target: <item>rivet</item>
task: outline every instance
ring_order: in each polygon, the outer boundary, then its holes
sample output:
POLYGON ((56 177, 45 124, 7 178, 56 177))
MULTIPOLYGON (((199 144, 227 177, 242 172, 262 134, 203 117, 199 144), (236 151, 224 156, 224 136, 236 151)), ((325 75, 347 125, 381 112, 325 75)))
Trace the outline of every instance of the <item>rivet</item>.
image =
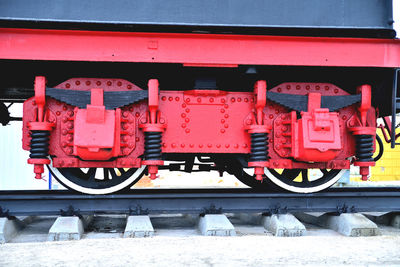
POLYGON ((235 98, 233 96, 231 99, 231 102, 235 102, 235 98))
POLYGON ((68 82, 66 85, 66 88, 70 88, 70 84, 68 82))
POLYGON ((164 124, 165 123, 165 119, 164 118, 160 118, 159 122, 162 124, 164 124))
POLYGON ((181 116, 183 118, 187 117, 186 116, 186 113, 182 113, 181 116))
POLYGON ((310 85, 306 85, 306 90, 310 90, 310 85))
POLYGON ((275 114, 279 114, 279 109, 275 109, 275 114))
POLYGON ((247 125, 251 125, 252 124, 252 120, 251 119, 247 119, 246 122, 247 125))
POLYGON ((222 146, 219 144, 217 144, 216 147, 219 148, 222 146))
POLYGON ((69 132, 65 129, 62 130, 62 135, 67 135, 68 133, 69 132))
POLYGON ((173 97, 168 97, 168 100, 171 101, 173 100, 173 97))
POLYGON ((199 96, 197 99, 198 100, 196 101, 200 103, 201 102, 201 98, 199 96))
POLYGON ((274 117, 274 115, 270 114, 269 117, 269 119, 273 119, 274 117))
POLYGON ((118 81, 117 84, 117 86, 122 86, 122 82, 120 81, 118 81))
POLYGON ((279 92, 283 91, 282 90, 280 87, 276 90, 279 92))
POLYGON ((225 129, 221 129, 220 131, 221 133, 225 133, 225 129))
POLYGON ((228 119, 226 118, 229 118, 229 114, 225 114, 224 117, 224 118, 228 119))
POLYGON ((231 146, 229 144, 225 144, 225 147, 228 148, 231 146))
POLYGON ((141 121, 142 125, 143 124, 147 122, 147 119, 146 118, 142 118, 141 121))
POLYGON ((346 114, 345 116, 344 114, 342 117, 343 120, 346 120, 347 118, 346 114))
POLYGON ((175 148, 176 146, 175 142, 174 144, 173 142, 171 145, 172 148, 175 148))
POLYGON ((287 90, 290 90, 291 88, 290 84, 289 86, 288 84, 286 87, 287 90))
POLYGON ((185 121, 187 123, 191 120, 188 118, 186 118, 185 121))
POLYGON ((128 117, 129 113, 130 112, 124 111, 122 115, 124 116, 122 117, 128 117))
POLYGON ((192 144, 188 145, 192 148, 194 147, 194 144, 192 144))
POLYGON ((237 100, 239 102, 241 102, 242 100, 239 96, 237 100))
POLYGON ((243 146, 242 144, 243 148, 247 148, 247 144, 243 144, 243 146))
POLYGON ((285 132, 289 129, 288 128, 287 126, 283 126, 281 129, 283 129, 281 130, 285 132))
POLYGON ((65 112, 67 109, 67 108, 64 104, 63 109, 65 112))
POLYGON ((278 162, 274 162, 273 165, 276 167, 279 165, 278 162))
POLYGON ((337 89, 338 88, 334 89, 334 93, 336 94, 340 91, 337 89))
POLYGON ((210 98, 209 101, 209 102, 213 103, 214 102, 214 98, 210 98))
POLYGON ((126 142, 130 139, 129 138, 128 136, 124 136, 123 139, 124 142, 126 142))
POLYGON ((329 90, 329 86, 325 86, 325 90, 329 91, 327 90, 329 90))
POLYGON ((190 102, 190 98, 186 98, 186 102, 190 102))
POLYGON ((71 117, 74 115, 74 112, 70 110, 70 111, 67 112, 67 115, 71 117))
POLYGON ((181 126, 182 128, 186 128, 186 124, 184 123, 182 123, 181 126))
POLYGON ((181 144, 181 147, 184 148, 185 146, 185 144, 181 144))
POLYGON ((129 126, 126 122, 125 125, 124 123, 122 128, 125 130, 126 130, 130 127, 129 126))
POLYGON ((228 128, 230 126, 228 124, 224 124, 224 128, 228 128))
POLYGON ((209 144, 207 145, 209 149, 210 148, 212 147, 212 144, 209 144))
POLYGON ((135 114, 136 117, 139 117, 140 115, 139 111, 138 113, 137 111, 135 114))
POLYGON ((238 149, 236 148, 239 148, 239 146, 240 145, 236 144, 235 143, 234 148, 238 149))
POLYGON ((90 81, 86 81, 86 85, 88 86, 92 83, 90 81))
POLYGON ((175 100, 178 101, 181 99, 179 97, 175 97, 175 100))
POLYGON ((75 83, 76 85, 80 85, 80 81, 76 81, 75 83))
POLYGON ((185 131, 187 133, 191 132, 190 131, 190 129, 186 128, 185 131))
POLYGON ((244 98, 244 102, 248 102, 248 98, 244 98))
POLYGON ((111 81, 107 81, 107 86, 111 86, 112 85, 111 81))
POLYGON ((320 86, 318 84, 316 87, 316 90, 320 90, 320 86))
POLYGON ((225 103, 226 101, 223 97, 221 100, 221 103, 225 103))
POLYGON ((189 107, 188 109, 187 107, 185 110, 186 113, 189 113, 190 111, 189 107))
POLYGON ((184 109, 186 107, 186 103, 183 103, 182 106, 184 109))
POLYGON ((72 148, 68 148, 67 151, 68 154, 72 154, 73 153, 73 149, 72 148))
POLYGON ((230 106, 228 104, 224 104, 224 108, 226 109, 230 106))
POLYGON ((221 122, 222 124, 226 122, 225 121, 224 119, 221 119, 221 122))
POLYGON ((127 87, 127 89, 132 89, 132 85, 128 84, 127 87))
POLYGON ((203 144, 200 144, 198 145, 200 149, 201 148, 203 147, 203 144))
POLYGON ((59 111, 57 111, 56 114, 58 116, 60 116, 61 112, 59 111))
POLYGON ((223 113, 225 112, 225 109, 221 109, 220 112, 223 113))
POLYGON ((277 144, 275 145, 276 149, 280 150, 281 149, 281 145, 277 144))
POLYGON ((300 88, 300 85, 297 85, 296 88, 296 90, 300 90, 301 86, 300 88))
POLYGON ((139 137, 136 137, 135 140, 137 142, 141 141, 140 140, 139 137))
POLYGON ((167 147, 167 144, 165 143, 162 144, 163 147, 167 147))
POLYGON ((66 142, 62 142, 62 147, 65 147, 63 148, 67 147, 67 143, 66 142))
POLYGON ((63 117, 62 121, 65 123, 69 120, 68 119, 67 117, 63 117))
POLYGON ((166 99, 166 96, 162 96, 161 99, 163 101, 167 100, 166 99))
POLYGON ((133 111, 133 107, 130 107, 129 110, 131 113, 133 111))

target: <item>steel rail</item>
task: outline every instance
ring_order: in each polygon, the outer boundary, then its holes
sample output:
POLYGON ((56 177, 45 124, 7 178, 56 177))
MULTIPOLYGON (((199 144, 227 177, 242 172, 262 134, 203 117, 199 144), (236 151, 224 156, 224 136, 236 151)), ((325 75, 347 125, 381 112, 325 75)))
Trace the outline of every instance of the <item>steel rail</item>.
POLYGON ((211 190, 205 189, 188 190, 182 189, 138 189, 130 193, 106 195, 86 195, 74 193, 67 191, 0 191, 0 206, 3 212, 8 211, 9 216, 26 215, 57 215, 71 207, 82 214, 95 213, 132 213, 132 211, 143 211, 150 214, 171 213, 192 213, 196 214, 211 212, 270 212, 274 213, 285 212, 387 212, 400 211, 400 188, 362 188, 347 189, 331 189, 325 192, 309 194, 255 192, 249 189, 215 189, 211 190))

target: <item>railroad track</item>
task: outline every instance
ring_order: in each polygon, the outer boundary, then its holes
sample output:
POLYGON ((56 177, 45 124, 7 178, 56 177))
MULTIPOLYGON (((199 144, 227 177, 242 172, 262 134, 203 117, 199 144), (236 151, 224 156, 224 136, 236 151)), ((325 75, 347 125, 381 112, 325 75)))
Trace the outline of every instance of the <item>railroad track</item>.
POLYGON ((139 189, 126 193, 107 195, 84 195, 62 190, 42 191, 0 191, 0 207, 4 214, 13 216, 26 215, 58 215, 69 210, 79 212, 80 214, 109 213, 141 214, 182 213, 198 214, 205 213, 236 213, 240 212, 257 213, 316 212, 335 212, 339 213, 354 212, 400 212, 400 187, 393 188, 333 188, 323 192, 307 194, 260 192, 249 189, 139 189))

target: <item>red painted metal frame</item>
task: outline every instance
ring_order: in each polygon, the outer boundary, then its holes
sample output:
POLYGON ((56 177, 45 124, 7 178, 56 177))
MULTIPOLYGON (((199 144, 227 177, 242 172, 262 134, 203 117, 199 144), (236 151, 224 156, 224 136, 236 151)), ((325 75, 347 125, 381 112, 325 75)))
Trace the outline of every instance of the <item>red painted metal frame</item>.
POLYGON ((336 66, 359 67, 400 67, 400 40, 390 39, 346 38, 316 37, 294 37, 249 35, 158 33, 113 32, 93 31, 55 30, 31 29, 0 28, 0 59, 41 60, 92 61, 137 62, 168 63, 180 63, 189 66, 227 66, 231 67, 242 64, 251 65, 282 65, 305 66, 336 66))

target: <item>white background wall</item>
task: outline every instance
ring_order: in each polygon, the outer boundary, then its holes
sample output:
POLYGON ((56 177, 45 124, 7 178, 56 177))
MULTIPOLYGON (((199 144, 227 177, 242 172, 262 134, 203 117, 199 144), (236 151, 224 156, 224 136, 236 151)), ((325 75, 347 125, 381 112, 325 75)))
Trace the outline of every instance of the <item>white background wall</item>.
MULTIPOLYGON (((6 127, 0 126, 0 190, 29 189, 46 189, 49 187, 48 180, 48 171, 46 170, 43 176, 44 180, 38 180, 34 179, 33 166, 26 163, 30 152, 22 150, 21 137, 22 139, 21 122, 12 122, 6 127)), ((397 32, 397 36, 400 37, 400 0, 393 0, 394 21, 395 20, 394 26, 397 32)), ((12 116, 21 116, 22 112, 22 104, 16 104, 11 108, 12 116)))

